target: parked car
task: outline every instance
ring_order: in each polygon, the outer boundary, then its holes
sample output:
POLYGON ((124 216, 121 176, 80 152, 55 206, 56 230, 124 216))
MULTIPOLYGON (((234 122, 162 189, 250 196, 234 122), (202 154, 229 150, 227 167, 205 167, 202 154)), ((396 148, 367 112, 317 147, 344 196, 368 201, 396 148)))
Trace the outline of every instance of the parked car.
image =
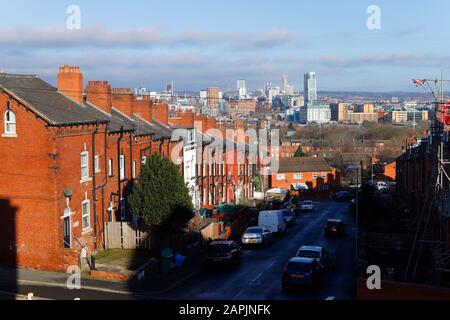
POLYGON ((285 268, 282 277, 282 286, 283 290, 288 290, 295 286, 318 286, 322 279, 322 269, 316 259, 310 258, 304 258, 297 257, 290 259, 285 268))
POLYGON ((325 225, 324 230, 325 237, 326 236, 340 236, 344 234, 345 234, 345 225, 343 221, 338 219, 329 219, 325 225))
POLYGON ((276 234, 284 233, 286 230, 286 225, 283 214, 283 210, 272 210, 270 211, 261 211, 259 215, 258 225, 263 228, 269 230, 271 233, 276 234))
POLYGON ((347 191, 340 191, 335 194, 335 199, 341 201, 349 201, 354 198, 354 195, 351 193, 347 191))
POLYGON ((260 227, 249 227, 245 232, 242 237, 242 244, 245 245, 262 245, 267 246, 271 243, 272 239, 272 235, 270 231, 270 230, 260 227))
POLYGON ((242 255, 241 248, 233 241, 215 241, 211 243, 207 246, 206 263, 207 266, 216 265, 232 266, 237 263, 241 261, 241 253, 242 255))
POLYGON ((316 260, 321 266, 324 269, 328 268, 329 262, 329 255, 327 251, 323 247, 315 246, 302 246, 298 251, 296 256, 302 258, 311 258, 316 259, 316 260))
POLYGON ((313 211, 314 209, 314 205, 313 201, 309 200, 306 200, 302 202, 300 208, 301 206, 301 211, 313 211))
POLYGON ((293 211, 290 209, 284 209, 283 212, 283 216, 284 220, 287 225, 293 225, 296 221, 296 217, 294 215, 293 211))

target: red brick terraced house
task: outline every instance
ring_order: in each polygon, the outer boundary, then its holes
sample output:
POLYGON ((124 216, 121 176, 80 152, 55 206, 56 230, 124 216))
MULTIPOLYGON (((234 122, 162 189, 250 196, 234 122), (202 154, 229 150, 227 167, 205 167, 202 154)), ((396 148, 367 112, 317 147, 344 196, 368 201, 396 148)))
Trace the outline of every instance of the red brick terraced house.
POLYGON ((325 159, 315 157, 313 158, 287 158, 279 160, 279 170, 272 173, 270 181, 271 188, 281 188, 289 190, 296 189, 301 185, 306 185, 309 190, 318 190, 322 191, 341 186, 339 174, 336 169, 330 167, 325 159))
MULTIPOLYGON (((128 88, 114 88, 106 81, 90 81, 84 89, 83 76, 78 67, 66 66, 59 68, 56 88, 33 75, 0 74, 0 156, 3 161, 0 176, 6 183, 0 184, 0 264, 54 271, 66 271, 68 266, 77 265, 86 257, 104 248, 104 226, 106 222, 121 221, 131 221, 133 217, 126 206, 126 198, 139 175, 141 165, 153 152, 169 158, 180 140, 171 138, 178 124, 191 129, 195 126, 189 119, 201 120, 205 129, 217 127, 214 119, 188 115, 179 123, 175 120, 171 124, 167 104, 136 96, 128 88)), ((246 159, 246 164, 227 163, 224 151, 225 163, 198 164, 194 174, 199 185, 199 206, 235 202, 237 197, 235 185, 240 186, 239 196, 252 197, 252 174, 246 159)), ((174 160, 183 174, 183 152, 174 160)), ((211 140, 218 138, 210 137, 199 148, 201 153, 211 140)), ((233 157, 238 151, 232 149, 233 157)))

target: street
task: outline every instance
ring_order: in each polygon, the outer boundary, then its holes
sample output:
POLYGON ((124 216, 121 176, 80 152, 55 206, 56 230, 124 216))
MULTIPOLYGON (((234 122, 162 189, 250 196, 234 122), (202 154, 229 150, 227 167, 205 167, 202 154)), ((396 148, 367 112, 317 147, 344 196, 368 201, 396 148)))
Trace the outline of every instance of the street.
POLYGON ((327 200, 316 203, 316 210, 311 213, 302 214, 297 220, 297 224, 289 229, 286 235, 276 238, 273 244, 268 248, 244 249, 242 264, 231 271, 214 271, 202 272, 181 284, 165 295, 155 298, 168 299, 220 300, 323 300, 332 297, 338 300, 346 300, 355 298, 355 237, 356 231, 354 222, 348 211, 348 203, 343 203, 327 200), (286 263, 297 251, 302 245, 314 245, 326 247, 332 258, 332 264, 326 275, 321 289, 316 291, 303 290, 298 292, 283 293, 281 286, 281 276, 286 263), (323 227, 326 221, 333 218, 343 219, 347 227, 347 233, 344 238, 326 239, 323 235, 323 227))
POLYGON ((33 293, 35 297, 62 300, 72 300, 78 298, 82 300, 123 300, 136 299, 169 300, 323 300, 327 299, 346 300, 355 298, 355 224, 349 213, 347 202, 340 202, 326 200, 315 202, 316 208, 314 212, 301 214, 297 220, 297 224, 289 228, 285 235, 275 237, 273 244, 266 248, 243 248, 242 263, 232 270, 206 271, 202 269, 164 293, 155 294, 119 289, 97 289, 84 286, 83 290, 76 290, 72 291, 62 286, 36 284, 24 282, 17 284, 0 279, 0 299, 8 299, 8 295, 4 295, 5 292, 15 292, 25 296, 29 293, 33 293), (331 257, 331 265, 325 276, 322 286, 316 290, 303 290, 286 293, 281 290, 281 276, 286 263, 297 251, 303 245, 323 246, 327 249, 331 257), (346 224, 346 235, 342 238, 325 238, 323 234, 324 223, 329 219, 342 219, 346 224))

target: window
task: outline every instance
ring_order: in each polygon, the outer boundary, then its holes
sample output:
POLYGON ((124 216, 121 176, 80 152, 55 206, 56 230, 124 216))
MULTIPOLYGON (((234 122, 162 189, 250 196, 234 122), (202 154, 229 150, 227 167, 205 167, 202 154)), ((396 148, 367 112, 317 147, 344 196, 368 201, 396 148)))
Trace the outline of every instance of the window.
POLYGON ((119 161, 120 159, 119 167, 120 171, 120 175, 119 176, 120 180, 124 180, 125 178, 125 156, 123 155, 121 155, 119 161))
POLYGON ((322 173, 321 176, 322 179, 326 179, 327 178, 327 174, 326 173, 322 173))
POLYGON ((132 172, 133 179, 136 179, 137 175, 137 162, 135 159, 133 162, 133 174, 132 172))
POLYGON ((64 213, 63 220, 63 234, 64 248, 71 248, 71 213, 69 208, 67 208, 64 213))
POLYGON ((317 179, 318 178, 318 174, 317 173, 313 173, 312 176, 313 179, 317 179))
POLYGON ((147 161, 147 157, 145 156, 143 156, 141 160, 141 162, 144 166, 145 165, 147 161))
POLYGON ((101 171, 100 168, 100 160, 98 155, 96 155, 94 159, 95 161, 95 172, 98 173, 101 171))
POLYGON ((114 174, 114 166, 113 159, 110 158, 108 162, 108 173, 111 178, 114 174))
POLYGON ((5 120, 4 118, 5 124, 5 132, 4 130, 5 135, 16 135, 16 118, 14 112, 10 110, 7 110, 5 113, 5 120))
POLYGON ((278 181, 285 180, 285 174, 277 174, 277 179, 278 181))
POLYGON ((85 200, 82 204, 82 225, 83 231, 89 230, 90 228, 90 202, 89 200, 85 200))
POLYGON ((88 180, 89 178, 89 153, 85 151, 81 153, 81 180, 84 181, 88 180))
POLYGON ((301 173, 297 173, 295 174, 294 175, 294 179, 297 180, 303 180, 303 174, 301 173))

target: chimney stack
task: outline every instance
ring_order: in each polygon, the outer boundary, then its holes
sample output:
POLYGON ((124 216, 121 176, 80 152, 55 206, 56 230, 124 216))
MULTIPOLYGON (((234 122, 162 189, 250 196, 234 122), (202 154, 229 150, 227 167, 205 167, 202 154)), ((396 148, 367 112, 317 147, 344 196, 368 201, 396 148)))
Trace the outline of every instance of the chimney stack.
POLYGON ((111 85, 106 81, 89 81, 86 90, 86 98, 90 103, 108 113, 111 113, 112 100, 111 93, 111 85))
POLYGON ((113 106, 123 113, 129 117, 132 117, 134 110, 133 106, 134 102, 134 96, 130 88, 113 88, 112 91, 112 102, 113 106))
POLYGON ((60 67, 57 76, 57 85, 58 91, 68 97, 73 99, 79 103, 83 103, 83 75, 80 71, 78 66, 75 67, 69 66, 67 64, 62 67, 60 67))

